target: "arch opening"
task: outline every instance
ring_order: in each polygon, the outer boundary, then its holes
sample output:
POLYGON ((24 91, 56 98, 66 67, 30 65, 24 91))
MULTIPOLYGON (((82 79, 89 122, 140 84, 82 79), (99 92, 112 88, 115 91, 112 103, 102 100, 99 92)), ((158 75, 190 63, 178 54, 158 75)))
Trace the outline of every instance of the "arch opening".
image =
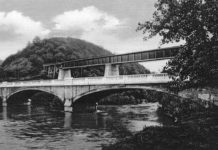
POLYGON ((73 104, 74 110, 79 111, 76 109, 84 110, 90 107, 93 109, 96 105, 97 102, 100 105, 130 105, 128 104, 134 105, 144 103, 148 103, 148 102, 152 103, 159 102, 161 101, 164 94, 163 92, 153 90, 138 88, 117 88, 113 89, 105 89, 98 91, 93 91, 82 95, 75 98, 73 104))
POLYGON ((94 103, 98 102, 104 104, 118 105, 131 104, 135 104, 145 102, 158 102, 158 99, 161 99, 162 95, 167 93, 162 92, 149 89, 137 88, 117 88, 113 89, 105 89, 97 91, 93 91, 79 96, 74 99, 74 103, 94 103), (108 98, 112 98, 116 100, 114 101, 110 101, 106 102, 108 98), (121 99, 120 103, 119 101, 115 102, 119 99, 121 99))
POLYGON ((108 105, 120 105, 131 104, 135 104, 143 102, 158 102, 158 112, 160 112, 166 116, 170 118, 174 119, 174 122, 178 122, 178 120, 181 120, 181 114, 189 115, 192 112, 200 111, 204 111, 205 109, 203 105, 202 107, 202 104, 195 100, 189 98, 185 98, 175 94, 164 92, 166 91, 161 91, 153 89, 133 88, 121 88, 119 89, 108 89, 104 90, 94 91, 81 95, 81 97, 77 97, 74 101, 75 101, 74 104, 84 103, 89 104, 87 103, 92 103, 99 102, 99 104, 108 105), (128 101, 129 100, 133 102, 133 103, 126 102, 126 100, 128 101), (123 97, 121 99, 121 96, 125 96, 123 97), (113 93, 112 95, 111 97, 111 93, 113 93), (128 96, 129 93, 129 98, 128 96))
POLYGON ((43 106, 51 108, 54 108, 63 109, 63 103, 60 98, 59 98, 53 94, 48 92, 39 90, 31 89, 27 89, 25 90, 19 91, 12 94, 8 97, 7 101, 7 105, 10 106, 23 106, 27 105, 36 106, 43 106))

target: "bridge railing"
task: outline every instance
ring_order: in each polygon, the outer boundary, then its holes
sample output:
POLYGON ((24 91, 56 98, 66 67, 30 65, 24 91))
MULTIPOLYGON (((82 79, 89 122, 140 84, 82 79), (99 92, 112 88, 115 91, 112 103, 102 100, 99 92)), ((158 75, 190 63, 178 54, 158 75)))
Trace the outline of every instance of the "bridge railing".
POLYGON ((63 81, 61 80, 34 80, 32 81, 26 81, 10 82, 4 82, 0 83, 0 87, 6 87, 4 86, 10 87, 14 87, 12 86, 16 87, 29 86, 44 86, 49 85, 47 86, 52 85, 59 85, 63 84, 63 81))
POLYGON ((168 75, 169 74, 138 74, 136 75, 123 75, 107 77, 91 77, 79 78, 75 78, 71 80, 67 80, 66 85, 91 85, 108 84, 136 84, 161 83, 166 83, 172 80, 170 78, 168 75))
POLYGON ((62 80, 38 80, 28 81, 8 82, 4 82, 0 83, 0 87, 22 87, 26 86, 28 87, 43 86, 56 86, 75 85, 98 85, 103 84, 101 85, 108 84, 139 84, 166 83, 172 80, 170 78, 168 75, 169 74, 162 73, 160 74, 145 74, 129 75, 125 75, 106 77, 91 77, 77 78, 73 78, 62 80))

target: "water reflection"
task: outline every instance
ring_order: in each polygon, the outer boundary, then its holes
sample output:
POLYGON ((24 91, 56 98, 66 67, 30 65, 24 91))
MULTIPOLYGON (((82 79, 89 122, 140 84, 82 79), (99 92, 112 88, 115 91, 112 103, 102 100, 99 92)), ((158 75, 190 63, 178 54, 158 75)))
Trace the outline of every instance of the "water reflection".
POLYGON ((143 129, 144 126, 159 125, 157 126, 164 125, 164 122, 159 122, 160 118, 156 112, 157 104, 145 104, 141 105, 115 106, 99 106, 99 111, 96 113, 65 113, 60 111, 50 110, 44 107, 22 106, 10 108, 4 107, 0 108, 0 141, 1 149, 7 150, 8 149, 72 149, 101 149, 101 145, 115 142, 116 138, 121 136, 121 135, 125 137, 130 132, 135 132, 143 129))
POLYGON ((7 107, 2 107, 2 116, 3 120, 7 120, 7 107))
POLYGON ((69 129, 71 129, 72 119, 72 113, 68 112, 65 112, 64 124, 64 128, 69 129))
POLYGON ((31 105, 27 105, 27 114, 30 116, 32 112, 31 113, 32 109, 32 106, 31 105))

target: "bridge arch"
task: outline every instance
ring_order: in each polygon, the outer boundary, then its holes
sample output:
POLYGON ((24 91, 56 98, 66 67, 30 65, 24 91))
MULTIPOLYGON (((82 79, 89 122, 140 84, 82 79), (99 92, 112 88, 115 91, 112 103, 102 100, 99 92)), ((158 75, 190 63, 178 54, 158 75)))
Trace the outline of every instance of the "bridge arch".
POLYGON ((50 91, 45 89, 33 88, 20 88, 18 89, 14 90, 16 91, 11 91, 10 93, 6 95, 6 101, 8 104, 12 104, 14 103, 14 99, 19 98, 19 96, 23 96, 22 99, 21 101, 21 99, 17 101, 18 100, 16 100, 18 103, 22 101, 23 102, 28 102, 28 99, 32 97, 34 95, 38 93, 45 93, 49 95, 53 95, 52 96, 57 98, 58 100, 59 98, 59 102, 63 104, 63 102, 61 98, 57 95, 50 91))
POLYGON ((92 98, 92 96, 98 98, 95 100, 89 100, 95 102, 99 101, 97 99, 103 98, 106 94, 107 95, 121 91, 132 90, 146 90, 158 92, 168 94, 172 95, 171 94, 173 93, 168 92, 166 89, 157 87, 147 86, 141 86, 129 85, 127 86, 123 86, 125 87, 119 86, 115 87, 99 88, 93 89, 87 92, 81 93, 83 94, 78 95, 73 98, 73 103, 75 103, 79 101, 84 98, 92 98))

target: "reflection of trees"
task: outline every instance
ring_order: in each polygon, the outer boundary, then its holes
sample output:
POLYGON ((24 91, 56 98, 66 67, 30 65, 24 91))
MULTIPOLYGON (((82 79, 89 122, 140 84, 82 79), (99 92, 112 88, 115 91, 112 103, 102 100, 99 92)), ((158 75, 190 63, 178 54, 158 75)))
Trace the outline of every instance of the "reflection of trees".
POLYGON ((217 61, 218 55, 218 51, 217 47, 218 43, 218 26, 217 22, 218 14, 218 6, 217 0, 174 0, 172 3, 172 0, 158 0, 155 5, 156 9, 154 13, 152 18, 148 20, 143 23, 139 23, 138 30, 142 30, 144 35, 144 39, 148 39, 159 35, 162 37, 161 42, 162 44, 166 44, 170 42, 176 43, 177 42, 181 42, 185 44, 180 47, 178 54, 174 58, 169 61, 164 69, 164 71, 172 76, 173 81, 170 85, 170 89, 177 92, 185 88, 196 87, 200 87, 213 86, 218 80, 218 65, 217 61))

